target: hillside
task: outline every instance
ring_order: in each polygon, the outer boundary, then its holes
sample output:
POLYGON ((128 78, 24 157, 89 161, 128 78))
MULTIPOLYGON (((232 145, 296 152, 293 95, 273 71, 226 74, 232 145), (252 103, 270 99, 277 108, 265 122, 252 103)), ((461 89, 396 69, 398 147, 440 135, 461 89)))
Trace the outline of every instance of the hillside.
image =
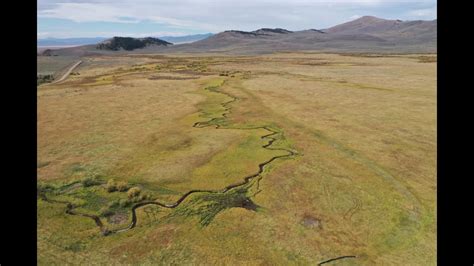
POLYGON ((41 52, 39 55, 44 56, 90 56, 104 54, 128 53, 137 50, 153 49, 157 47, 164 47, 169 46, 174 44, 157 38, 150 37, 144 38, 118 37, 114 37, 95 44, 86 45, 56 49, 47 49, 41 52))
POLYGON ((180 36, 166 36, 158 37, 162 40, 175 44, 184 43, 188 43, 197 41, 208 38, 209 37, 213 35, 212 33, 208 33, 204 34, 199 34, 180 36))
POLYGON ((125 50, 129 51, 143 48, 147 46, 154 46, 152 45, 163 46, 172 45, 172 43, 156 38, 149 37, 145 38, 120 37, 119 37, 114 37, 97 44, 96 48, 102 50, 113 50, 111 51, 125 50))
POLYGON ((387 20, 370 16, 367 16, 323 30, 312 29, 299 31, 292 31, 281 29, 261 29, 249 32, 239 31, 224 31, 207 39, 190 44, 173 47, 167 50, 174 51, 201 52, 260 53, 279 51, 318 50, 326 51, 363 52, 436 52, 437 28, 437 21, 413 21, 387 20))

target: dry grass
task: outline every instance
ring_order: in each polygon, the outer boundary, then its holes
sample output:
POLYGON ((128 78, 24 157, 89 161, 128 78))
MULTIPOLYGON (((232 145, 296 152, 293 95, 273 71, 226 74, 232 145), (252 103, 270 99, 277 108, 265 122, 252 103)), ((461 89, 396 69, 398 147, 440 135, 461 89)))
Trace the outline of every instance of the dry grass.
POLYGON ((57 73, 78 61, 78 58, 74 56, 37 56, 37 75, 45 75, 50 74, 52 75, 57 73))
POLYGON ((55 186, 47 192, 50 197, 75 202, 83 212, 97 214, 105 210, 114 214, 102 222, 112 228, 127 224, 130 206, 126 192, 107 193, 105 183, 112 178, 138 187, 150 198, 171 203, 190 189, 220 189, 256 172, 257 164, 282 153, 261 148, 267 141, 259 138, 268 133, 261 129, 241 130, 246 128, 270 125, 283 133, 273 147, 295 148, 302 156, 272 162, 262 176, 241 189, 225 194, 195 194, 173 210, 150 206, 138 209, 138 227, 126 232, 103 237, 91 219, 64 214, 64 205, 38 201, 38 228, 39 264, 144 264, 313 265, 330 258, 354 254, 357 258, 338 261, 342 265, 435 265, 436 255, 436 64, 431 55, 361 56, 348 55, 284 53, 257 57, 228 57, 150 56, 90 58, 80 71, 82 75, 69 77, 63 84, 43 86, 38 93, 38 174, 39 184, 55 186), (226 110, 221 104, 230 100, 229 95, 238 99, 230 105, 229 118, 219 120, 225 129, 193 128, 193 123, 221 116, 226 110), (84 188, 71 182, 98 176, 103 181, 84 188), (251 209, 239 206, 247 197, 258 207, 251 209), (204 90, 208 86, 215 86, 227 95, 204 90))

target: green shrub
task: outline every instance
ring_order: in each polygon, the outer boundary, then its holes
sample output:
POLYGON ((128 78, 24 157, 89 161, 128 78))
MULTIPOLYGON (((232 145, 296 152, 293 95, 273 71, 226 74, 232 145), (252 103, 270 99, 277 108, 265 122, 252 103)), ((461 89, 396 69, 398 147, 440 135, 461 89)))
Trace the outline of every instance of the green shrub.
POLYGON ((55 189, 52 185, 48 184, 44 184, 38 183, 37 186, 37 191, 40 192, 50 192, 54 190, 55 189))
POLYGON ((53 75, 47 74, 49 75, 37 75, 37 85, 39 85, 43 83, 45 83, 52 82, 54 79, 53 75))
POLYGON ((81 182, 84 187, 88 187, 98 185, 100 184, 100 180, 99 180, 95 177, 89 177, 85 179, 81 182))
POLYGON ((149 194, 142 194, 138 197, 138 201, 151 200, 152 198, 153 197, 149 194))
POLYGON ((108 192, 112 192, 117 191, 117 185, 114 179, 109 179, 106 186, 108 192))
POLYGON ((116 187, 118 191, 123 192, 127 191, 129 188, 129 186, 127 182, 121 181, 117 183, 116 182, 116 187))
POLYGON ((142 190, 138 187, 133 187, 129 189, 127 193, 128 197, 129 198, 131 199, 136 197, 140 195, 141 191, 142 190))

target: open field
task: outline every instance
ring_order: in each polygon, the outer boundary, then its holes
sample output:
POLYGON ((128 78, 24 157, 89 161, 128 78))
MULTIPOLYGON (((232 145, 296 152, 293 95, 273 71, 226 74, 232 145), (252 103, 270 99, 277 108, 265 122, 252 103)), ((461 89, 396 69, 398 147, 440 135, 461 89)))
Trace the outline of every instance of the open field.
POLYGON ((69 76, 63 83, 40 86, 38 93, 38 264, 43 265, 83 264, 144 265, 314 265, 335 258, 344 257, 324 265, 436 265, 436 54, 411 55, 331 54, 305 52, 255 56, 179 55, 130 55, 89 57, 75 70, 81 74, 69 76))
POLYGON ((72 56, 37 56, 37 75, 46 75, 50 74, 52 75, 59 72, 63 69, 67 68, 70 65, 79 60, 78 57, 72 56))

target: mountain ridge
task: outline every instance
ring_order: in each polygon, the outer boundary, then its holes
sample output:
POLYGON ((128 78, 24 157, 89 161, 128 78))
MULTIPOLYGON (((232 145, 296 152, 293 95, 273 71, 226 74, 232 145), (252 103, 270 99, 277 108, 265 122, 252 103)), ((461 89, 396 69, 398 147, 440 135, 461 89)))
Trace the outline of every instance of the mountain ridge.
MULTIPOLYGON (((384 52, 395 53, 399 52, 420 53, 432 53, 437 51, 437 20, 424 21, 420 20, 405 21, 384 19, 372 16, 366 16, 325 29, 312 29, 293 31, 281 28, 262 28, 252 31, 228 30, 212 35, 207 38, 190 43, 179 44, 170 46, 166 45, 137 49, 133 52, 162 53, 185 52, 183 53, 221 53, 250 54, 269 53, 277 51, 302 51, 306 50, 336 52, 384 52)), ((58 54, 70 52, 92 54, 99 51, 84 47, 80 47, 55 50, 58 54)))

